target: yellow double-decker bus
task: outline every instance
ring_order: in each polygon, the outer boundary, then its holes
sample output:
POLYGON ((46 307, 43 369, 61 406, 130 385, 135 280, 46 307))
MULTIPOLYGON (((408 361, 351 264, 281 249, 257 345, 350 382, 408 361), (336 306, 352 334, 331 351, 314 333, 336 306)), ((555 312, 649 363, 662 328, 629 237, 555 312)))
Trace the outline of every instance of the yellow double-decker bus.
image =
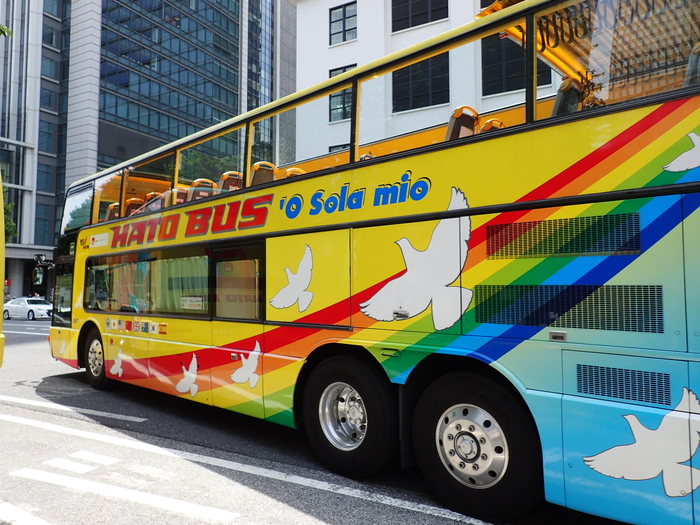
POLYGON ((362 477, 398 462, 419 465, 431 489, 451 509, 489 520, 510 520, 542 500, 632 523, 698 524, 700 470, 694 457, 700 442, 700 281, 696 273, 700 263, 700 4, 686 0, 497 1, 471 23, 103 171, 69 187, 57 250, 54 319, 49 340, 54 358, 82 369, 96 389, 121 381, 292 427, 303 427, 321 462, 345 476, 362 477), (437 105, 421 80, 425 71, 450 67, 452 87, 473 85, 480 72, 464 69, 486 39, 497 36, 520 44, 518 63, 527 81, 507 107, 469 108, 455 98, 437 105), (556 95, 546 96, 536 81, 543 66, 551 68, 556 95), (395 100, 408 95, 424 110, 407 110, 395 100), (329 115, 340 109, 348 118, 329 126, 329 115))

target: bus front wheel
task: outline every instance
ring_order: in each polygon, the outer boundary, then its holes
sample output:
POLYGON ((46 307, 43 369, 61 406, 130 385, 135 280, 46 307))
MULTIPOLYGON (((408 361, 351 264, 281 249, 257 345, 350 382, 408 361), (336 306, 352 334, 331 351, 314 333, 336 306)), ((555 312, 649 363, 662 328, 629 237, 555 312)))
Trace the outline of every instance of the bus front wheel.
POLYGON ((105 361, 104 350, 101 337, 97 329, 93 328, 89 333, 85 341, 84 350, 84 361, 87 379, 91 386, 97 389, 101 389, 105 388, 108 382, 105 370, 105 361))
POLYGON ((537 430, 523 403, 498 383, 477 375, 466 373, 452 373, 441 378, 430 385, 419 399, 413 421, 414 448, 420 468, 431 489, 453 510, 489 521, 507 521, 524 514, 541 501, 543 488, 541 452, 537 430))
POLYGON ((386 378, 360 360, 347 356, 336 356, 323 362, 313 371, 305 390, 303 409, 306 432, 311 445, 319 459, 332 471, 353 478, 368 476, 386 467, 395 458, 398 447, 398 424, 395 394, 386 378))

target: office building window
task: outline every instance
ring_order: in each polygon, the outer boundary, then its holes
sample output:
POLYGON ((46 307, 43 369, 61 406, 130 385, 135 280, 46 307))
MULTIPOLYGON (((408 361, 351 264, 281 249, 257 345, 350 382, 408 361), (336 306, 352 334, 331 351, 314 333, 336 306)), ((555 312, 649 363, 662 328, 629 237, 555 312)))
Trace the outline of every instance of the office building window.
POLYGON ((57 96, 56 92, 46 88, 41 87, 40 92, 40 104, 41 108, 52 110, 56 111, 56 102, 57 96))
POLYGON ((36 189, 39 191, 51 192, 52 170, 52 166, 39 163, 37 170, 37 185, 36 189))
POLYGON ((395 32, 412 27, 421 25, 448 17, 448 0, 392 0, 392 31, 395 32))
POLYGON ((449 103, 449 51, 413 65, 400 69, 392 73, 393 99, 393 112, 398 112, 445 103, 449 103))
POLYGON ((44 0, 43 5, 43 10, 47 13, 57 17, 59 16, 59 4, 58 0, 44 0))
POLYGON ((352 40, 357 38, 357 6, 355 1, 335 8, 330 9, 330 45, 336 44, 347 41, 352 40))
POLYGON ((42 43, 48 45, 52 47, 57 47, 57 32, 56 28, 44 24, 43 28, 42 39, 42 43))
POLYGON ((42 56, 41 69, 41 75, 50 78, 54 79, 58 79, 58 66, 57 61, 46 56, 42 56))
MULTIPOLYGON (((329 96, 329 118, 330 122, 334 122, 351 118, 352 104, 352 88, 348 88, 334 93, 329 96)), ((356 64, 330 70, 329 75, 331 78, 352 69, 356 67, 356 64)))
POLYGON ((51 210, 51 206, 44 204, 36 204, 35 235, 34 243, 37 245, 53 245, 53 236, 50 228, 51 210))
POLYGON ((46 121, 40 120, 39 125, 38 150, 53 153, 54 151, 54 124, 46 121))
MULTIPOLYGON (((525 89, 525 56, 523 48, 509 38, 503 38, 501 34, 495 34, 481 39, 482 77, 482 96, 490 95, 518 90, 525 89)), ((545 63, 538 59, 537 66, 537 86, 551 84, 551 69, 545 63)), ((492 4, 494 0, 481 0, 481 8, 486 8, 492 4)))

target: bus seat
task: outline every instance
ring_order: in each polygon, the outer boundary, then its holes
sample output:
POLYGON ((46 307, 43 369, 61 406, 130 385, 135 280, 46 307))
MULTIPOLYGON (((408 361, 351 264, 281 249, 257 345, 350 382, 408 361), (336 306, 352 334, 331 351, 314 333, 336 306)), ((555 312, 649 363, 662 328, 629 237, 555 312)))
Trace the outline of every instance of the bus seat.
POLYGON ((291 168, 286 169, 283 174, 283 178, 286 178, 292 176, 304 174, 307 173, 303 169, 295 167, 291 167, 291 168))
POLYGON ((488 120, 484 123, 480 129, 480 133, 484 133, 495 130, 503 129, 507 126, 499 119, 493 118, 488 120))
POLYGON ((360 156, 359 160, 362 161, 370 160, 376 157, 370 153, 368 153, 360 156))
POLYGON ((243 183, 244 181, 243 176, 240 172, 234 171, 229 171, 222 174, 218 185, 221 192, 230 191, 234 191, 242 188, 244 184, 243 183))
POLYGON ((696 85, 700 83, 700 42, 696 43, 689 55, 687 68, 682 86, 684 87, 688 87, 696 85))
POLYGON ((579 108, 579 103, 583 89, 581 83, 575 79, 567 78, 561 84, 557 92, 551 116, 556 116, 572 114, 577 112, 579 108))
POLYGON ((188 188, 183 186, 179 186, 176 188, 175 203, 176 204, 180 204, 184 202, 186 202, 188 194, 188 188))
POLYGON ((149 192, 145 197, 145 202, 147 203, 156 198, 161 194, 157 192, 149 192))
POLYGON ((118 202, 114 202, 116 203, 113 203, 108 206, 106 220, 111 220, 116 219, 120 217, 120 205, 118 202))
POLYGON ((133 214, 143 205, 143 199, 139 198, 131 198, 126 201, 125 214, 125 218, 133 214))
POLYGON ((474 134, 477 128, 479 120, 479 115, 475 110, 468 106, 460 106, 453 111, 449 120, 445 137, 445 141, 449 141, 464 137, 470 136, 474 134))
POLYGON ((187 192, 186 201, 191 201, 196 200, 214 195, 218 185, 211 180, 205 178, 201 178, 193 181, 187 192))
POLYGON ((252 167, 252 173, 251 186, 265 183, 273 181, 277 170, 276 166, 271 163, 263 161, 255 163, 252 167))

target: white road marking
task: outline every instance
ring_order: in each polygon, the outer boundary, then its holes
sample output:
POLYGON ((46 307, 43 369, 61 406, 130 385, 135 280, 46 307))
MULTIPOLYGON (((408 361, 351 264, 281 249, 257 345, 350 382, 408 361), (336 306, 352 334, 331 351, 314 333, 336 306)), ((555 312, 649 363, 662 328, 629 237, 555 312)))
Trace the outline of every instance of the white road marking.
POLYGON ((117 414, 112 413, 62 405, 54 403, 13 397, 2 395, 0 395, 0 401, 4 401, 12 403, 29 405, 63 411, 69 411, 89 415, 141 423, 146 421, 149 419, 139 417, 117 414))
POLYGON ((14 525, 51 525, 50 523, 20 508, 0 500, 0 521, 14 525))
POLYGON ((135 490, 83 479, 25 468, 10 473, 10 475, 48 483, 108 497, 147 505, 171 512, 201 519, 222 522, 229 522, 241 515, 239 514, 206 506, 135 490))
POLYGON ((72 458, 80 459, 102 465, 111 465, 119 462, 122 460, 115 458, 111 457, 86 451, 80 451, 73 453, 69 454, 72 458))
POLYGON ((222 459, 160 447, 138 441, 75 429, 59 425, 4 414, 0 414, 0 420, 11 422, 15 423, 119 446, 171 457, 177 457, 190 461, 254 475, 283 482, 348 496, 362 500, 449 519, 473 525, 489 525, 485 522, 442 508, 429 505, 416 503, 366 491, 304 477, 222 459))
POLYGON ((89 465, 84 464, 61 458, 56 458, 51 460, 45 461, 44 464, 57 468, 80 474, 84 474, 95 470, 96 467, 89 465))

